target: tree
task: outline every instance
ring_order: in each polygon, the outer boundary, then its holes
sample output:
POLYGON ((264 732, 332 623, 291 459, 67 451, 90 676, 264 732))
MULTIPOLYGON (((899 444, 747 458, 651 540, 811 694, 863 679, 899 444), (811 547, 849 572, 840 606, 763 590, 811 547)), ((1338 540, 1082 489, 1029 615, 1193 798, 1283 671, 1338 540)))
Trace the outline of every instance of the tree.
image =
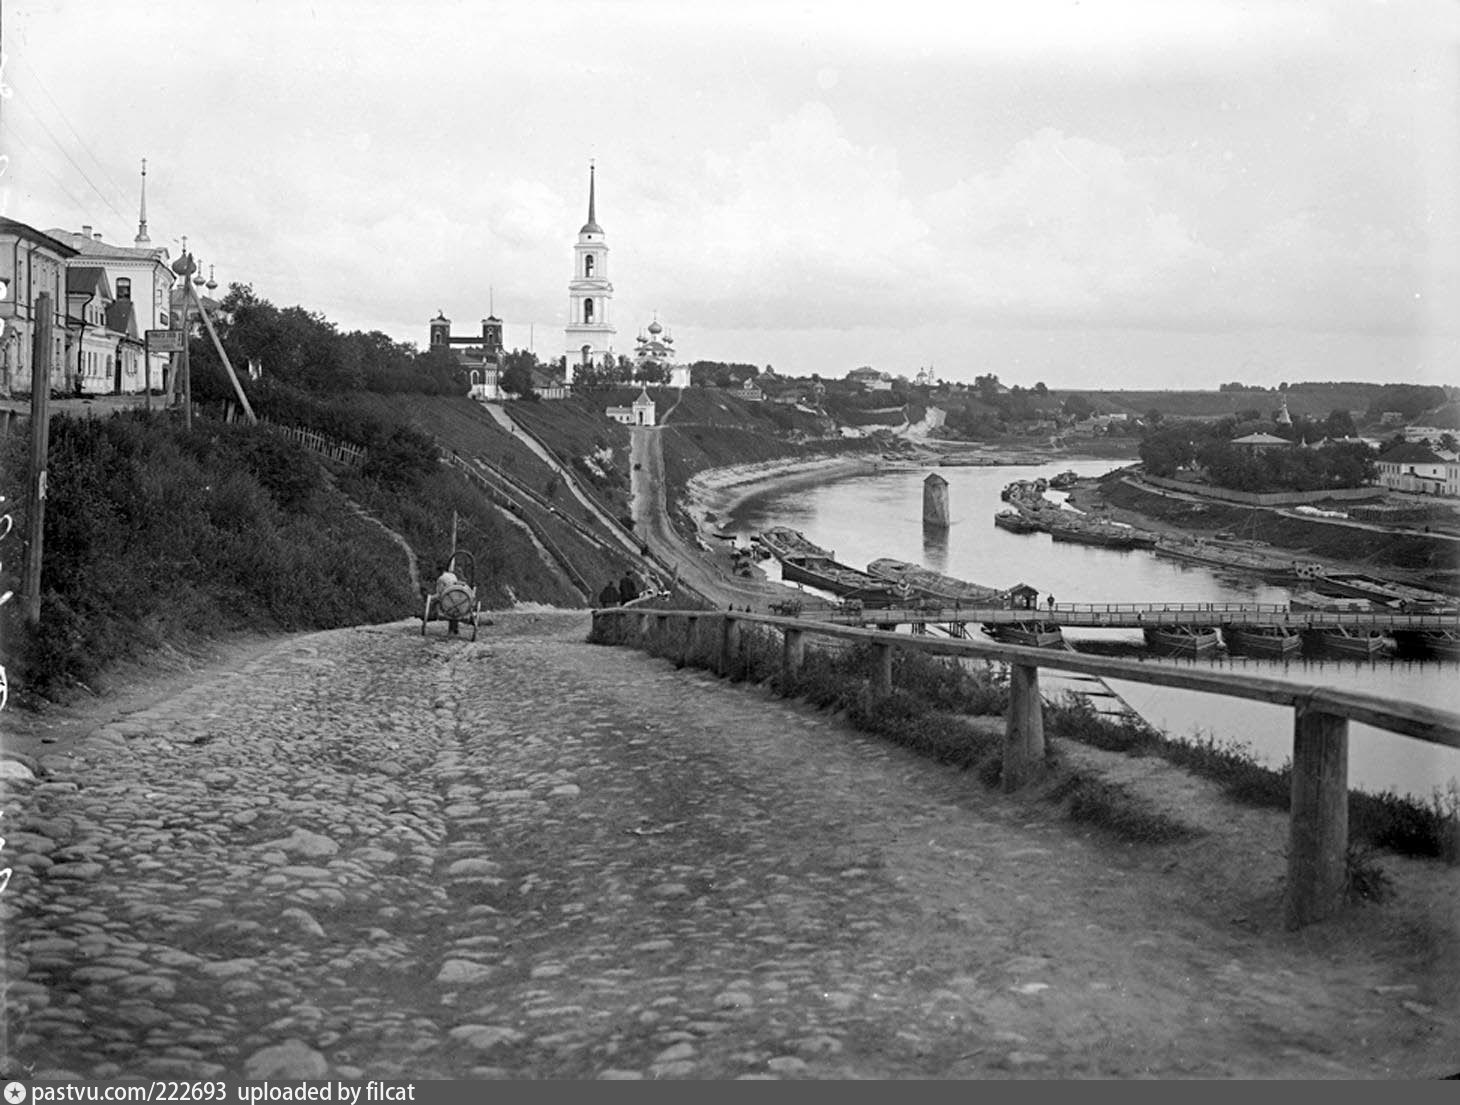
POLYGON ((1460 445, 1454 433, 1447 431, 1440 435, 1439 444, 1441 449, 1447 452, 1454 453, 1460 445))
POLYGON ((1067 396, 1063 403, 1062 407, 1065 413, 1076 419, 1085 419, 1091 417, 1094 413, 1095 408, 1091 402, 1086 396, 1078 394, 1067 396))
POLYGON ((502 390, 520 396, 525 396, 532 392, 532 371, 540 366, 535 354, 530 351, 518 349, 503 355, 503 369, 499 377, 499 384, 502 390))

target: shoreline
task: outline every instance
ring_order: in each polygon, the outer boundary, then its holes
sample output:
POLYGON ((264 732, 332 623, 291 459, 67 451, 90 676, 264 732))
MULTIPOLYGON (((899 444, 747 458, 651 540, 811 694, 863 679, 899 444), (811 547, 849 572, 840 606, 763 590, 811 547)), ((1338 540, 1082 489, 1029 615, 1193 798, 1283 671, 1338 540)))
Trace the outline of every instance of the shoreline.
POLYGON ((1047 464, 1056 465, 1065 461, 1108 460, 1115 469, 1132 461, 1090 455, 1053 452, 1047 449, 1000 446, 976 453, 966 450, 940 458, 890 457, 884 454, 860 455, 835 454, 792 461, 776 460, 706 469, 693 475, 684 486, 683 505, 702 533, 753 496, 769 491, 788 489, 825 480, 898 469, 916 468, 934 471, 942 467, 999 467, 1047 464))

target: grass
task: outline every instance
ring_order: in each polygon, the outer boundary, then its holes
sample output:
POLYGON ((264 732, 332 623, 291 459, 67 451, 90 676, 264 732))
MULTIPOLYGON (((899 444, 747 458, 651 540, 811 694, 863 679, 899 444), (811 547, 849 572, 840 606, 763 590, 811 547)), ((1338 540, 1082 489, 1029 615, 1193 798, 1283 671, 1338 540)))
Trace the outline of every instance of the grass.
MULTIPOLYGON (((975 668, 905 650, 894 651, 892 693, 878 699, 869 691, 874 662, 872 645, 807 650, 799 672, 789 683, 781 674, 781 633, 772 627, 743 624, 741 646, 725 676, 763 684, 821 708, 842 712, 851 725, 884 737, 935 761, 972 771, 990 787, 1001 782, 1002 733, 974 718, 1003 715, 1007 707, 1007 677, 1000 666, 987 663, 975 668)), ((1211 739, 1179 740, 1139 722, 1115 720, 1100 715, 1084 700, 1070 698, 1044 707, 1045 734, 1132 756, 1158 756, 1220 786, 1225 796, 1247 807, 1289 809, 1292 766, 1270 769, 1255 761, 1246 746, 1211 739)), ((1460 787, 1454 786, 1424 802, 1394 793, 1349 792, 1350 837, 1357 849, 1350 864, 1356 894, 1373 900, 1380 892, 1366 850, 1381 849, 1403 855, 1460 863, 1460 787)), ((1046 794, 1072 817, 1130 842, 1161 843, 1190 837, 1191 829, 1157 810, 1129 790, 1081 771, 1064 768, 1051 752, 1052 783, 1046 794)), ((589 641, 634 647, 696 667, 719 668, 718 632, 702 632, 693 641, 681 630, 642 643, 618 621, 595 622, 589 641)))

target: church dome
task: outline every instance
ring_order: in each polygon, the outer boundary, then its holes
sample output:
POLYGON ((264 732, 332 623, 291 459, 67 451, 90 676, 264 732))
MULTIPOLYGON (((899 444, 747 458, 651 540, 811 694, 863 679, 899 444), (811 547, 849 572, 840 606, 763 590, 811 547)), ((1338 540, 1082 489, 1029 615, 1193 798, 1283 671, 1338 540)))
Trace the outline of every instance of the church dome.
POLYGON ((650 334, 657 335, 663 331, 663 327, 655 320, 649 325, 648 330, 650 334))

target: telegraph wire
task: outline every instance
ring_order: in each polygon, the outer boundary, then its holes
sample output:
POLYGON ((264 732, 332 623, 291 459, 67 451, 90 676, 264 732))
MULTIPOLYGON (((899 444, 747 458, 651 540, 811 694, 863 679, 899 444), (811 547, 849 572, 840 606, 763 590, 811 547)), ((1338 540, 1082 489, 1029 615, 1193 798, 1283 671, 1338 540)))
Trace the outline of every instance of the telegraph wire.
POLYGON ((127 219, 103 193, 70 154, 65 147, 46 124, 44 120, 26 98, 16 95, 15 102, 23 102, 32 116, 66 159, 102 202, 126 225, 127 219))
POLYGON ((26 58, 20 60, 29 73, 30 79, 40 89, 81 148, 90 158, 119 196, 128 197, 127 189, 121 186, 111 174, 104 163, 93 152, 78 132, 41 78, 39 74, 26 58))
POLYGON ((38 152, 16 133, 12 125, 8 130, 10 139, 20 144, 31 156, 31 161, 27 165, 38 165, 58 185, 79 212, 83 213, 88 209, 88 205, 77 198, 67 185, 49 166, 38 152))

